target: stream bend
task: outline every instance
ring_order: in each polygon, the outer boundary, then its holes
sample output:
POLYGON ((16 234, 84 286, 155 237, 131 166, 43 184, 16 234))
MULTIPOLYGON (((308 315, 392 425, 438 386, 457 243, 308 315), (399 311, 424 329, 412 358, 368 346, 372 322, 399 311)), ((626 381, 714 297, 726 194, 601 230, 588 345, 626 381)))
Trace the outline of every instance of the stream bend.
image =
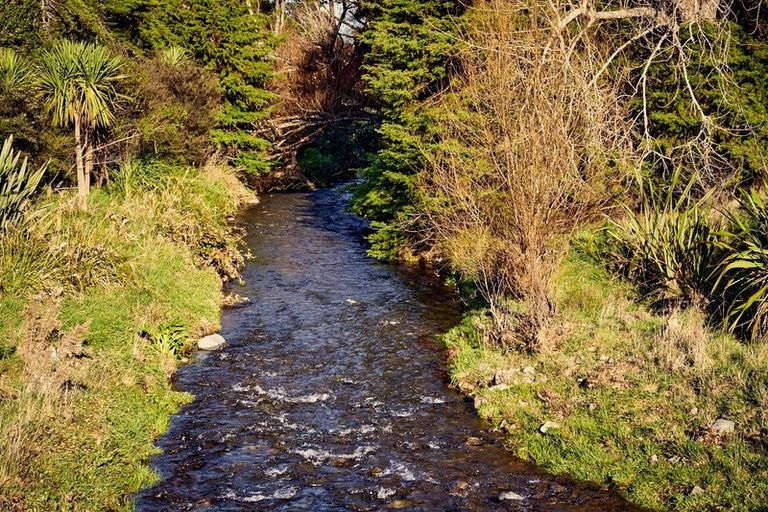
POLYGON ((249 306, 224 312, 222 334, 231 342, 225 351, 199 355, 196 362, 178 370, 177 387, 197 397, 174 418, 168 432, 157 442, 163 453, 151 462, 164 480, 136 497, 138 511, 236 511, 255 510, 366 511, 395 509, 437 511, 513 510, 580 511, 632 510, 626 502, 603 491, 548 476, 513 458, 485 428, 464 398, 447 387, 437 336, 457 323, 460 308, 455 299, 437 280, 400 267, 378 263, 366 257, 362 221, 344 211, 345 195, 337 190, 269 196, 242 216, 249 232, 247 240, 254 257, 244 270, 245 285, 232 290, 251 299, 249 306))

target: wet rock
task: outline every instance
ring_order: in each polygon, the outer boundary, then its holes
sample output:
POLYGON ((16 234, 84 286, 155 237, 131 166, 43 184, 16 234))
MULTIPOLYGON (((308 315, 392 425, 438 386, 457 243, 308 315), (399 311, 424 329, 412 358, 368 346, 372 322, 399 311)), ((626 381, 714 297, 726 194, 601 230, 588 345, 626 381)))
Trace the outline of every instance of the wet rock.
POLYGON ((197 345, 200 350, 211 351, 219 350, 225 347, 227 343, 225 339, 221 335, 217 334, 213 334, 200 339, 197 344, 197 345))
POLYGON ((378 499, 386 499, 395 494, 396 494, 396 490, 392 489, 384 488, 379 488, 377 494, 378 499))
POLYGON ((465 442, 466 445, 471 446, 479 446, 483 444, 483 442, 480 438, 471 436, 473 437, 468 437, 465 442))
POLYGON ((701 495, 701 494, 705 493, 705 490, 698 486, 694 486, 690 493, 691 496, 701 495))
POLYGON ((499 500, 502 501, 520 501, 525 500, 525 497, 517 493, 510 491, 509 492, 505 492, 500 494, 499 496, 499 500))
POLYGON ((539 427, 539 431, 543 434, 545 434, 550 431, 553 430, 559 429, 561 427, 559 423, 554 422, 550 421, 547 421, 539 427))
POLYGON ((240 295, 236 293, 231 293, 224 297, 222 306, 227 309, 233 309, 237 308, 244 307, 251 304, 250 298, 240 295))
POLYGON ((710 427, 713 431, 723 433, 733 433, 735 430, 735 424, 733 421, 721 418, 719 418, 710 427))
POLYGON ((467 497, 470 489, 470 485, 465 481, 458 481, 453 485, 449 491, 449 495, 463 498, 467 497))
POLYGON ((562 494, 569 490, 563 485, 559 483, 555 483, 549 486, 549 492, 554 495, 562 494))

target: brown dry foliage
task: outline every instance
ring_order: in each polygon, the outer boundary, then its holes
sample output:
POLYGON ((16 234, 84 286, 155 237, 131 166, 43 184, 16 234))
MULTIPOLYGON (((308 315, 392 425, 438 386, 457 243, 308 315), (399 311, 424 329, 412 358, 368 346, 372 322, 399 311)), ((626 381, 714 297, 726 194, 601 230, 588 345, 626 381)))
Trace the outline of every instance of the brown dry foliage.
POLYGON ((65 332, 59 319, 60 300, 47 295, 41 295, 33 300, 25 312, 24 336, 17 350, 24 364, 24 369, 27 376, 26 383, 40 393, 55 393, 65 391, 79 382, 86 368, 85 362, 88 357, 83 345, 89 325, 83 324, 65 332))
POLYGON ((553 274, 563 254, 566 236, 596 216, 619 188, 625 173, 624 166, 631 152, 628 123, 614 86, 589 81, 604 52, 594 43, 587 50, 574 50, 567 33, 553 35, 551 11, 519 1, 487 0, 475 5, 471 30, 464 34, 464 50, 460 63, 461 72, 454 80, 452 90, 442 98, 434 112, 439 126, 439 145, 426 151, 428 165, 421 182, 422 206, 432 239, 457 271, 473 281, 490 305, 501 341, 512 326, 506 300, 510 296, 525 300, 528 312, 516 318, 515 327, 532 348, 539 344, 538 334, 554 312, 551 289, 553 274))
POLYGON ((72 391, 77 389, 87 370, 87 355, 82 344, 89 325, 79 325, 65 333, 59 319, 60 299, 46 294, 33 298, 24 315, 26 321, 17 351, 24 365, 25 385, 13 399, 16 413, 5 419, 0 418, 0 509, 16 510, 18 496, 8 496, 4 489, 22 485, 25 479, 36 477, 28 462, 35 456, 36 439, 45 434, 40 426, 45 418, 60 412, 60 406, 67 403, 72 391))
POLYGON ((353 22, 354 3, 345 0, 332 4, 318 0, 309 0, 293 4, 289 12, 292 22, 276 55, 278 78, 272 81, 270 88, 277 93, 280 99, 268 124, 264 129, 265 135, 273 142, 272 155, 274 159, 286 162, 289 166, 294 165, 297 150, 320 134, 324 129, 333 124, 365 118, 359 107, 364 98, 361 83, 363 53, 356 41, 349 33, 349 27, 353 22), (334 5, 333 11, 329 12, 328 5, 334 5))

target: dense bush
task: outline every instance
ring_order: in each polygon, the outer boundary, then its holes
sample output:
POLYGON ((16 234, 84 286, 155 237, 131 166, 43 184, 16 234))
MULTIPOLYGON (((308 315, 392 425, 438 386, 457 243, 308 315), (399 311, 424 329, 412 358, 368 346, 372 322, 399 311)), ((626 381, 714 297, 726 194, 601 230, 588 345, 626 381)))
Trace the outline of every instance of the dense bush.
POLYGON ((152 154, 157 158, 165 158, 195 165, 202 165, 211 154, 210 131, 215 127, 222 107, 221 96, 216 76, 198 65, 177 47, 171 47, 135 67, 137 76, 136 92, 135 117, 124 130, 129 132, 134 124, 141 137, 137 150, 141 154, 152 154))

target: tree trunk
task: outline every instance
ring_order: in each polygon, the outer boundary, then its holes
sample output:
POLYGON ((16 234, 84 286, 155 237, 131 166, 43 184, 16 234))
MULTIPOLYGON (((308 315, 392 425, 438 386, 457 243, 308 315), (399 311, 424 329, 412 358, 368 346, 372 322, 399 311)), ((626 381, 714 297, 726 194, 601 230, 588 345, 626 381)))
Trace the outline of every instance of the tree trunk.
POLYGON ((273 28, 274 26, 274 34, 279 35, 283 32, 285 20, 285 0, 276 0, 275 5, 275 18, 273 28))
POLYGON ((85 167, 83 149, 84 151, 81 129, 81 120, 79 115, 76 115, 74 128, 75 134, 75 144, 76 168, 78 192, 78 205, 83 210, 87 210, 87 199, 88 193, 87 184, 85 176, 85 167))
POLYGON ((94 150, 92 141, 90 136, 86 136, 86 141, 85 164, 84 172, 85 184, 86 195, 90 192, 91 177, 93 173, 94 165, 94 150))
POLYGON ((714 21, 717 17, 719 4, 719 0, 679 0, 677 5, 682 23, 686 23, 696 21, 714 21))

